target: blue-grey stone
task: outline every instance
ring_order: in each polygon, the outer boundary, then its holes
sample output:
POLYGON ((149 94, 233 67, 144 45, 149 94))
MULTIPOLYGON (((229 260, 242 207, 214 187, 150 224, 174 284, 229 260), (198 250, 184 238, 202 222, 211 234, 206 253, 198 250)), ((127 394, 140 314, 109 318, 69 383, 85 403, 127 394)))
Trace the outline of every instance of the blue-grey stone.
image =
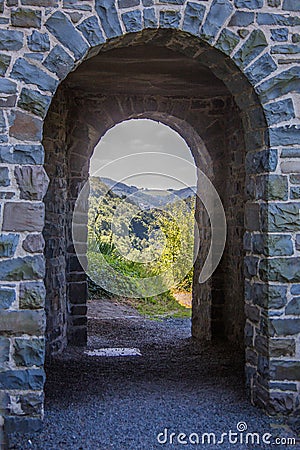
POLYGON ((0 133, 5 133, 7 130, 6 122, 5 119, 4 114, 2 110, 0 110, 0 133))
POLYGON ((244 273, 246 278, 250 278, 256 275, 257 273, 258 262, 259 260, 257 257, 253 256, 245 256, 244 259, 244 273))
POLYGON ((269 30, 271 31, 271 39, 274 41, 280 42, 287 41, 288 39, 288 28, 277 28, 269 30))
POLYGON ((300 42, 300 34, 298 33, 294 33, 292 36, 292 41, 293 43, 297 43, 300 42))
POLYGON ((289 256, 293 255, 294 251, 291 236, 287 235, 263 234, 255 234, 252 239, 253 251, 257 254, 262 254, 266 256, 289 256))
POLYGON ((265 36, 262 30, 253 30, 246 42, 243 45, 237 52, 233 58, 238 66, 244 68, 266 48, 268 44, 265 36))
POLYGON ((51 101, 51 97, 44 95, 37 91, 31 89, 23 88, 18 102, 17 106, 23 109, 41 117, 44 118, 46 114, 51 101))
POLYGON ((104 42, 105 42, 105 40, 99 26, 97 18, 93 16, 85 20, 77 27, 82 33, 91 46, 95 46, 99 45, 104 42))
POLYGON ((122 32, 117 13, 114 0, 95 0, 95 8, 97 13, 99 17, 104 31, 107 37, 110 38, 120 36, 122 32))
POLYGON ((7 287, 1 287, 0 290, 0 309, 6 309, 10 308, 14 301, 15 301, 16 297, 15 289, 14 289, 7 287))
POLYGON ((20 285, 19 299, 20 309, 39 309, 44 307, 44 305, 46 294, 46 290, 43 282, 22 282, 20 285))
POLYGON ((0 257, 13 257, 18 244, 19 238, 18 234, 13 234, 9 233, 11 234, 0 234, 0 257))
POLYGON ((0 186, 6 187, 10 185, 9 171, 7 167, 0 167, 0 186))
POLYGON ((270 145, 275 146, 295 145, 299 145, 300 143, 300 126, 295 125, 291 125, 291 126, 286 125, 281 127, 275 128, 271 128, 269 131, 270 141, 270 145))
POLYGON ((222 51, 224 53, 228 55, 230 55, 241 39, 234 33, 229 30, 225 29, 224 31, 223 29, 216 44, 215 43, 215 47, 222 51))
POLYGON ((14 360, 17 366, 23 366, 27 367, 34 366, 42 366, 44 363, 45 353, 44 348, 45 350, 45 343, 44 339, 36 339, 16 338, 14 344, 14 360))
POLYGON ((140 0, 118 0, 118 7, 122 9, 123 8, 129 8, 137 6, 140 4, 140 0))
MULTIPOLYGON (((5 363, 9 362, 10 344, 10 343, 9 339, 4 337, 0 337, 0 363, 4 364, 5 363)), ((0 297, 1 295, 1 289, 0 291, 0 297)), ((1 296, 0 298, 0 303, 1 301, 1 296)))
POLYGON ((263 281, 288 282, 300 282, 300 257, 289 257, 287 258, 276 258, 261 260, 259 266, 259 272, 260 276, 263 281))
POLYGON ((81 0, 63 0, 63 5, 64 9, 73 9, 79 11, 91 11, 91 5, 86 2, 82 2, 81 0))
POLYGON ((5 432, 8 434, 17 432, 21 434, 30 433, 35 433, 40 432, 43 428, 43 420, 37 417, 19 416, 8 416, 8 414, 5 418, 5 422, 4 426, 5 432))
POLYGON ((243 247, 245 251, 250 251, 252 250, 252 246, 251 233, 247 232, 245 232, 243 239, 243 247))
POLYGON ((257 84, 260 82, 278 68, 273 58, 270 55, 266 53, 252 64, 245 72, 245 73, 249 80, 253 85, 257 84))
MULTIPOLYGON (((4 208, 3 231, 17 231, 40 232, 44 226, 44 204, 41 202, 26 202, 22 201, 6 202, 4 208)), ((10 270, 10 264, 12 267, 18 267, 22 268, 22 258, 15 260, 11 260, 11 262, 7 262, 7 270, 10 270)), ((37 263, 41 262, 39 258, 31 259, 25 259, 25 263, 31 263, 35 266, 31 269, 34 270, 37 263)), ((4 267, 2 267, 4 273, 6 273, 4 267)))
POLYGON ((164 28, 178 28, 180 21, 181 16, 179 12, 175 11, 160 11, 159 22, 161 27, 164 28))
POLYGON ((222 27, 228 17, 229 17, 233 10, 233 6, 229 0, 213 0, 209 11, 205 21, 200 31, 200 34, 206 41, 211 42, 215 37, 218 32, 222 27))
POLYGON ((12 78, 22 81, 29 84, 34 84, 38 86, 42 90, 47 91, 54 92, 57 86, 58 82, 42 70, 36 66, 28 62, 24 58, 19 58, 15 63, 12 70, 11 75, 12 78))
POLYGON ((0 78, 0 93, 9 94, 15 94, 16 92, 17 87, 16 83, 4 78, 0 78))
POLYGON ((135 11, 130 11, 122 14, 122 18, 125 28, 127 32, 136 32, 141 30, 142 28, 142 18, 141 11, 139 10, 133 10, 135 11))
MULTIPOLYGON (((298 174, 291 174, 290 177, 290 183, 293 184, 300 184, 300 175, 298 174)), ((300 151, 299 149, 299 153, 300 154, 300 151)), ((299 157, 300 157, 300 155, 299 154, 299 157)))
POLYGON ((199 34, 199 30, 203 20, 206 9, 205 6, 197 3, 192 2, 188 2, 185 9, 183 25, 183 30, 189 32, 194 35, 198 35, 199 34))
POLYGON ((74 54, 76 60, 81 59, 87 52, 89 48, 88 45, 66 15, 59 11, 57 11, 46 21, 45 25, 48 30, 65 46, 74 54))
MULTIPOLYGON (((270 333, 271 335, 286 336, 300 334, 300 319, 289 319, 284 319, 271 320, 270 333), (273 328, 273 333, 272 331, 273 328)), ((287 373, 285 373, 284 378, 280 378, 277 373, 276 378, 279 379, 286 379, 284 380, 292 379, 296 380, 299 376, 300 370, 300 362, 297 361, 292 363, 297 366, 297 371, 295 372, 296 376, 294 374, 290 379, 287 373)), ((284 361, 280 361, 280 365, 282 366, 287 364, 287 361, 282 360, 284 361)))
POLYGON ((20 402, 22 410, 25 414, 26 415, 36 416, 37 415, 41 416, 42 415, 43 407, 43 403, 44 397, 43 393, 27 393, 20 395, 20 402))
MULTIPOLYGON (((291 361, 283 360, 273 360, 270 365, 271 371, 271 375, 272 379, 277 380, 285 380, 298 381, 299 377, 300 369, 300 362, 296 360, 291 361)), ((300 320, 286 319, 286 323, 282 320, 278 321, 274 321, 273 324, 278 332, 277 334, 287 334, 286 331, 288 331, 288 326, 292 324, 293 320, 295 323, 295 327, 292 327, 294 331, 296 326, 298 329, 300 325, 300 320), (284 333, 280 333, 280 329, 284 329, 284 333)))
POLYGON ((60 79, 64 79, 72 69, 74 66, 74 62, 70 55, 64 50, 64 48, 57 44, 51 51, 45 60, 43 64, 46 68, 57 75, 60 79))
POLYGON ((294 297, 288 304, 286 307, 285 312, 286 314, 293 315, 300 315, 300 297, 294 297))
POLYGON ((22 258, 20 257, 4 261, 0 261, 0 280, 11 281, 27 280, 43 278, 45 274, 44 260, 42 256, 30 256, 22 258))
POLYGON ((44 158, 44 150, 42 145, 25 145, 20 144, 13 147, 8 145, 0 146, 0 163, 25 164, 43 164, 44 158))
POLYGON ((31 51, 36 52, 45 52, 49 50, 50 48, 50 41, 49 37, 47 33, 41 33, 36 30, 34 30, 31 35, 27 38, 28 47, 31 51))
POLYGON ((298 0, 283 0, 283 4, 282 8, 283 10, 292 11, 300 11, 300 4, 298 0))
MULTIPOLYGON (((295 116, 294 108, 292 99, 287 99, 276 102, 270 103, 264 106, 265 115, 269 125, 271 125, 294 118, 295 116)), ((281 155, 282 157, 282 152, 281 155)))
POLYGON ((260 177, 257 177, 257 186, 256 199, 271 200, 288 200, 288 178, 287 176, 272 174, 264 175, 260 177))
POLYGON ((252 12, 240 11, 236 11, 231 18, 229 24, 229 26, 233 26, 246 27, 254 22, 254 13, 252 12))
POLYGON ((5 30, 0 30, 0 50, 12 51, 16 51, 21 49, 23 46, 23 34, 21 31, 5 30))
POLYGON ((300 284, 295 284, 297 285, 293 285, 291 288, 291 294, 294 295, 300 295, 300 284))
POLYGON ((25 53, 24 56, 25 58, 34 60, 35 61, 42 61, 44 58, 44 54, 42 53, 25 53))
POLYGON ((158 23, 154 8, 144 8, 143 12, 144 26, 146 28, 156 28, 158 23))
POLYGON ((296 202, 278 203, 270 203, 268 206, 262 205, 262 209, 266 208, 265 214, 263 214, 264 223, 263 224, 264 229, 273 232, 289 231, 291 232, 299 230, 300 224, 299 209, 300 211, 300 203, 296 202))
POLYGON ((4 11, 4 0, 0 0, 0 13, 3 13, 4 11))
POLYGON ((259 85, 256 89, 262 100, 267 102, 271 100, 282 96, 293 91, 300 93, 300 67, 295 66, 285 71, 278 74, 266 81, 259 85))
POLYGON ((252 10, 259 9, 263 7, 264 0, 234 0, 234 3, 237 8, 248 9, 252 10))
POLYGON ((278 160, 278 154, 276 149, 268 149, 270 150, 265 150, 257 152, 248 152, 246 156, 246 172, 255 174, 256 173, 270 172, 275 171, 277 166, 278 160))
POLYGON ((4 54, 0 54, 0 76, 4 76, 5 75, 8 68, 11 60, 11 56, 4 54))
MULTIPOLYGON (((286 286, 279 285, 275 285, 263 283, 254 283, 250 289, 249 295, 250 301, 252 301, 254 305, 257 305, 265 309, 279 309, 286 305, 287 301, 287 290, 286 286)), ((266 259, 262 261, 267 261, 266 259)))
POLYGON ((43 389, 45 378, 45 374, 43 369, 30 369, 28 370, 11 370, 4 372, 0 372, 0 388, 3 389, 39 390, 43 389))
MULTIPOLYGON (((281 158, 300 158, 300 148, 292 147, 294 148, 283 148, 281 151, 281 158)), ((296 182, 295 184, 297 184, 296 182)))
POLYGON ((298 186, 294 186, 290 188, 290 198, 293 199, 300 199, 300 187, 298 186))
POLYGON ((258 25, 270 25, 289 26, 299 26, 300 24, 300 17, 280 14, 264 13, 258 13, 257 16, 257 21, 258 25))
POLYGON ((30 311, 32 310, 2 310, 0 316, 0 329, 2 334, 17 336, 27 334, 36 336, 43 335, 45 328, 45 312, 42 310, 30 311))
POLYGON ((38 233, 39 234, 31 234, 31 233, 27 235, 23 241, 22 246, 24 250, 30 253, 39 253, 43 252, 45 244, 44 238, 43 238, 42 234, 38 233))
POLYGON ((145 7, 149 7, 154 5, 154 0, 142 0, 142 5, 145 7))
POLYGON ((272 54, 296 54, 300 53, 300 45, 290 44, 286 44, 282 45, 276 45, 272 46, 270 51, 271 51, 272 54))

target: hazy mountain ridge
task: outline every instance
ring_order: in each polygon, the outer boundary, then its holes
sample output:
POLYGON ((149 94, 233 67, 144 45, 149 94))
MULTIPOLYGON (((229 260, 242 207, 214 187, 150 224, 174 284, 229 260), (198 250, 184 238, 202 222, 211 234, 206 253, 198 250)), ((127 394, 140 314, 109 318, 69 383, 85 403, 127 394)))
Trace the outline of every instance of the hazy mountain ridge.
POLYGON ((99 195, 103 189, 105 192, 105 187, 109 188, 109 192, 121 198, 126 198, 131 203, 142 207, 148 209, 155 207, 164 206, 179 199, 184 200, 190 197, 194 197, 196 192, 196 187, 189 187, 176 190, 176 189, 161 190, 157 189, 145 189, 139 188, 133 185, 128 185, 124 183, 115 181, 106 177, 90 177, 91 185, 91 194, 95 196, 99 195))

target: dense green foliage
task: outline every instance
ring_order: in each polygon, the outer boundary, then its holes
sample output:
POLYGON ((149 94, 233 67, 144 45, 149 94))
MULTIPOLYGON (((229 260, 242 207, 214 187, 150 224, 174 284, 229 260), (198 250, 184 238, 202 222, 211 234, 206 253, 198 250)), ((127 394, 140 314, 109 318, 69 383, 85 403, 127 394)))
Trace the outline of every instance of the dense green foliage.
MULTIPOLYGON (((89 274, 93 280, 100 284, 102 290, 107 291, 112 284, 118 289, 123 290, 125 285, 127 291, 134 290, 137 285, 141 286, 141 280, 146 278, 155 277, 155 282, 159 287, 160 295, 152 296, 145 289, 138 301, 132 300, 137 309, 146 314, 151 314, 153 308, 161 314, 183 315, 187 310, 176 302, 172 294, 172 290, 191 290, 192 283, 194 212, 194 198, 190 197, 184 200, 178 199, 166 204, 161 208, 141 208, 131 196, 120 196, 109 190, 107 186, 99 178, 91 177, 90 182, 89 212, 88 229, 88 258, 89 274), (172 285, 171 291, 167 288, 172 285)), ((91 283, 91 292, 98 292, 95 283, 91 283)))

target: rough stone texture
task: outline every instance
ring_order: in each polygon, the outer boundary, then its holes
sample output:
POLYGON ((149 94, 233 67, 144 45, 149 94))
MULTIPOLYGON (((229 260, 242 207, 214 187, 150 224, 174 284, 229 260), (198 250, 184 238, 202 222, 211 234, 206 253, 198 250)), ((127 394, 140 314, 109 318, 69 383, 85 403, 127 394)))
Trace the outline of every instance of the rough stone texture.
POLYGON ((39 203, 11 202, 13 203, 6 203, 4 208, 4 212, 3 231, 42 231, 44 224, 44 205, 39 203))
POLYGON ((10 135, 15 138, 19 140, 37 141, 41 141, 42 131, 42 122, 38 119, 26 114, 19 111, 16 111, 13 123, 10 128, 10 135))
POLYGON ((40 282, 28 282, 20 284, 20 289, 19 300, 21 309, 39 309, 44 307, 45 293, 46 293, 44 283, 40 282))
POLYGON ((15 168, 15 177, 19 187, 20 191, 20 198, 26 200, 42 200, 47 190, 49 180, 43 168, 39 166, 20 166, 15 168))
POLYGON ((43 251, 45 243, 42 235, 40 234, 30 234, 28 235, 27 235, 23 242, 22 246, 24 250, 30 253, 39 253, 43 251))

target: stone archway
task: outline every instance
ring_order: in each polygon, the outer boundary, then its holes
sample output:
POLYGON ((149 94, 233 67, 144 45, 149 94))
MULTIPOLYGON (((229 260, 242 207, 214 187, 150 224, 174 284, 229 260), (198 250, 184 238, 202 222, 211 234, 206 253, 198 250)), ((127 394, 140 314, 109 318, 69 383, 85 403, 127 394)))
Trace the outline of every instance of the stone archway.
MULTIPOLYGON (((293 108, 299 88, 297 61, 286 56, 297 44, 297 27, 300 23, 294 8, 285 1, 279 12, 259 4, 245 6, 243 2, 211 1, 204 5, 193 2, 144 6, 110 2, 95 1, 92 5, 58 6, 47 1, 47 14, 38 7, 12 9, 7 4, 3 10, 3 21, 0 25, 1 54, 1 108, 0 123, 2 128, 0 153, 3 166, 3 221, 2 225, 3 257, 1 264, 2 296, 1 327, 4 349, 2 379, 3 403, 2 407, 6 430, 38 429, 42 412, 44 325, 43 301, 45 294, 42 281, 44 276, 41 231, 44 225, 42 200, 48 182, 42 167, 43 161, 42 135, 45 115, 50 105, 54 121, 46 123, 44 139, 51 134, 53 140, 64 144, 53 149, 67 151, 70 146, 64 132, 64 125, 77 110, 62 84, 54 99, 54 93, 63 79, 86 59, 120 48, 151 44, 178 52, 208 68, 227 88, 234 100, 233 109, 241 111, 232 115, 231 129, 237 129, 235 118, 243 124, 243 136, 231 134, 233 149, 244 141, 246 150, 245 161, 247 196, 245 210, 246 324, 246 363, 247 383, 252 394, 252 400, 272 413, 296 411, 299 394, 299 314, 297 303, 299 277, 298 238, 296 234, 299 229, 298 178, 299 113, 293 108), (36 398, 36 410, 28 411, 18 408, 9 407, 13 402, 16 388, 20 399, 30 394, 36 398), (275 44, 277 24, 283 24, 293 36, 293 42, 285 45, 275 44), (23 357, 29 348, 34 357, 23 357)), ((61 182, 55 186, 56 197, 53 203, 53 218, 61 206, 59 193, 64 191, 65 162, 55 168, 61 175, 61 182)), ((218 127, 210 126, 202 136, 205 141, 213 140, 218 127)), ((143 98, 144 112, 154 111, 152 95, 143 98)), ((93 124, 87 124, 84 139, 94 141, 93 124)), ((113 126, 115 121, 108 114, 103 119, 103 129, 113 126)), ((58 308, 65 293, 62 286, 55 299, 58 308)), ((61 322, 66 332, 66 311, 61 311, 61 322)), ((178 102, 172 112, 173 116, 182 114, 178 102)), ((63 214, 71 215, 70 197, 63 214)), ((78 191, 78 180, 71 187, 78 191)), ((83 163, 77 157, 74 165, 83 163)), ((241 153, 236 151, 237 164, 241 153)), ((64 287, 66 281, 64 277, 60 282, 64 287)), ((77 261, 69 259, 70 266, 77 261)), ((190 125, 197 128, 192 119, 190 125)))

